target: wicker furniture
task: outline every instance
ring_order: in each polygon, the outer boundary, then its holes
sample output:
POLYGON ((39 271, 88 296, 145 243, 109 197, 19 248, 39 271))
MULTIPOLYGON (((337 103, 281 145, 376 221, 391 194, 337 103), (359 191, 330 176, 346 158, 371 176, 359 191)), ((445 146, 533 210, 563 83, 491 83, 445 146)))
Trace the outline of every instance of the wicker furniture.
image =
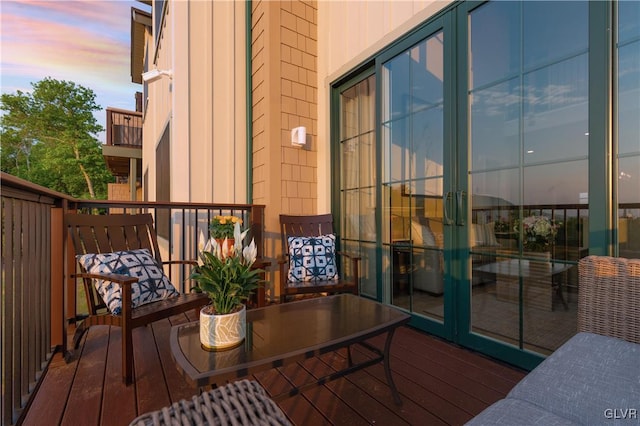
POLYGON ((640 320, 638 305, 640 298, 640 259, 629 259, 598 256, 589 256, 579 261, 578 332, 516 385, 507 396, 489 407, 467 424, 472 425, 505 424, 531 425, 604 424, 616 420, 622 423, 637 424, 640 414, 640 320))
POLYGON ((589 332, 620 338, 635 343, 640 343, 640 259, 630 259, 601 256, 590 256, 580 261, 580 286, 578 298, 578 331, 589 332))
POLYGON ((192 397, 190 400, 184 399, 160 410, 144 414, 131 421, 130 426, 192 425, 290 425, 289 421, 281 410, 267 395, 263 388, 256 381, 242 380, 225 385, 192 397))
POLYGON ((359 295, 359 265, 360 257, 341 252, 335 252, 350 264, 344 266, 342 273, 347 272, 347 266, 351 277, 347 279, 341 273, 338 280, 320 281, 313 281, 302 283, 295 283, 288 279, 291 258, 289 254, 290 252, 289 237, 317 237, 325 235, 334 234, 333 219, 332 214, 322 214, 324 215, 303 216, 280 215, 282 254, 278 261, 280 272, 280 303, 287 302, 287 296, 318 293, 341 293, 348 292, 359 295))
MULTIPOLYGON (((132 330, 137 327, 145 326, 155 321, 192 310, 196 311, 209 302, 205 294, 192 293, 150 303, 131 309, 132 286, 139 278, 123 275, 103 275, 88 273, 84 270, 73 277, 82 279, 90 315, 77 326, 73 341, 73 348, 77 349, 84 333, 93 325, 110 325, 122 327, 122 373, 124 382, 129 385, 133 379, 133 363, 132 330), (107 310, 104 302, 93 285, 93 279, 107 279, 122 286, 122 311, 120 315, 113 315, 107 310)), ((162 261, 151 214, 126 215, 122 214, 99 215, 67 214, 65 220, 76 254, 104 253, 145 248, 149 250, 159 265, 170 264, 192 264, 195 262, 179 260, 168 262, 162 261)), ((72 354, 68 353, 67 360, 72 359, 72 354)))

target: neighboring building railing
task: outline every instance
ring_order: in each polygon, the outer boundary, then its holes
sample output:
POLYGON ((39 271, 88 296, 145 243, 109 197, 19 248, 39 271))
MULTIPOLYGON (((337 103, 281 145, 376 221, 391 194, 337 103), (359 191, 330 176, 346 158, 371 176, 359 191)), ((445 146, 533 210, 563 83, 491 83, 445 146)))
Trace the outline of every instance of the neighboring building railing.
POLYGON ((138 112, 107 108, 106 113, 106 145, 117 146, 142 147, 142 113, 138 112))
MULTIPOLYGON (((76 292, 64 290, 77 288, 76 281, 68 277, 76 268, 75 256, 64 226, 64 213, 71 212, 97 214, 151 212, 154 216, 163 260, 184 259, 196 259, 200 234, 207 238, 209 222, 214 215, 234 215, 242 218, 245 225, 250 227, 249 238, 255 239, 260 257, 264 251, 264 206, 229 204, 129 202, 77 200, 1 172, 2 196, 2 282, 0 306, 1 334, 1 377, 2 399, 1 414, 2 424, 10 425, 18 422, 25 411, 54 352, 66 348, 67 324, 86 314, 83 298, 76 299, 76 292)), ((173 284, 182 291, 188 291, 187 284, 188 271, 186 265, 179 265, 167 271, 173 284)))

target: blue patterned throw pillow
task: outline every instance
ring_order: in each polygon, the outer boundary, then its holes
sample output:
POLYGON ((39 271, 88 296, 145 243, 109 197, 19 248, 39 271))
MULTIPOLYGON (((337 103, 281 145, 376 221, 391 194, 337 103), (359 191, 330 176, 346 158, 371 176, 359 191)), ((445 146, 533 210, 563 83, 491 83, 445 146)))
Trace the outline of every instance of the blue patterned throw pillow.
POLYGON ((288 275, 288 281, 301 284, 317 281, 329 281, 338 279, 335 252, 335 234, 329 234, 316 237, 288 237, 289 246, 290 264, 288 275))
MULTIPOLYGON (((133 250, 96 254, 86 254, 78 257, 78 261, 88 273, 108 274, 112 273, 136 277, 140 280, 132 285, 132 306, 136 307, 159 300, 180 295, 164 273, 162 268, 151 255, 148 249, 133 250)), ((105 302, 110 312, 115 315, 120 315, 122 308, 122 299, 120 285, 107 280, 93 279, 96 289, 105 302)))

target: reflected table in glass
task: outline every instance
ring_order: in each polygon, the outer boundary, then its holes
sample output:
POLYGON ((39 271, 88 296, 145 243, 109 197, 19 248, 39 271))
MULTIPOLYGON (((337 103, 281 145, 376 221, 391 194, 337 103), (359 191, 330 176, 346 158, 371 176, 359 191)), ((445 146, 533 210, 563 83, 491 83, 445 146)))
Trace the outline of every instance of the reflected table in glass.
MULTIPOLYGON (((397 404, 401 404, 398 392, 393 381, 389 364, 389 353, 393 334, 396 328, 409 321, 409 315, 393 307, 350 294, 342 294, 310 299, 264 307, 247 311, 247 337, 241 346, 228 350, 213 352, 202 348, 199 338, 199 322, 193 322, 172 327, 170 337, 171 352, 179 370, 189 380, 198 386, 221 383, 261 371, 282 366, 356 344, 362 345, 377 355, 359 363, 354 363, 349 349, 349 364, 347 368, 320 379, 311 385, 320 384, 343 376, 354 371, 382 362, 387 380, 397 404), (364 340, 387 333, 384 349, 379 349, 369 344, 364 340)), ((297 394, 308 386, 304 386, 273 398, 277 399, 297 394)))
POLYGON ((542 262, 520 259, 508 259, 473 268, 477 271, 491 273, 496 275, 496 296, 498 300, 518 303, 520 296, 520 279, 522 279, 523 291, 523 301, 526 305, 549 311, 553 311, 553 296, 555 292, 566 310, 568 306, 562 292, 562 281, 554 282, 554 276, 569 270, 574 265, 546 261, 542 262))

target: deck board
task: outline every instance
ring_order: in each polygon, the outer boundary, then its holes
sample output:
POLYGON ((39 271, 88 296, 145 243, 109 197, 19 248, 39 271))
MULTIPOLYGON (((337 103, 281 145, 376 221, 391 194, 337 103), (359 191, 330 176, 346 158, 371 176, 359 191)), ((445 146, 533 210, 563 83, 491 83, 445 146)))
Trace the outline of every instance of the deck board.
MULTIPOLYGON (((305 390, 299 394, 282 399, 277 403, 295 425, 431 424, 463 424, 493 402, 504 396, 524 376, 525 372, 408 327, 401 327, 396 331, 391 350, 391 369, 403 402, 402 407, 395 404, 385 378, 383 366, 378 364, 325 384, 305 390)), ((173 362, 168 343, 171 326, 195 319, 195 314, 189 313, 154 323, 150 326, 134 330, 134 361, 135 383, 129 386, 123 385, 121 375, 121 333, 118 327, 93 326, 82 341, 78 358, 67 365, 60 354, 56 354, 24 419, 23 425, 41 425, 46 418, 46 423, 97 425, 126 425, 137 416, 196 394, 199 390, 183 377, 173 362)), ((347 350, 342 349, 290 365, 257 373, 247 378, 257 380, 271 396, 291 392, 292 384, 299 385, 311 382, 317 378, 347 366, 347 350)), ((372 352, 356 345, 351 351, 356 362, 370 356, 372 352)), ((385 338, 380 337, 370 340, 375 346, 383 347, 385 338)))
POLYGON ((82 346, 75 375, 61 424, 66 425, 78 424, 79 419, 86 424, 99 424, 100 418, 107 353, 106 349, 108 345, 110 334, 110 328, 105 326, 95 326, 88 329, 86 343, 82 346))
MULTIPOLYGON (((121 372, 122 358, 121 333, 110 333, 111 337, 109 341, 102 406, 100 420, 101 418, 101 425, 108 426, 115 426, 125 424, 126 420, 136 417, 136 412, 135 405, 131 402, 135 400, 135 387, 123 385, 121 372)), ((108 326, 100 326, 103 327, 108 329, 108 326)))

